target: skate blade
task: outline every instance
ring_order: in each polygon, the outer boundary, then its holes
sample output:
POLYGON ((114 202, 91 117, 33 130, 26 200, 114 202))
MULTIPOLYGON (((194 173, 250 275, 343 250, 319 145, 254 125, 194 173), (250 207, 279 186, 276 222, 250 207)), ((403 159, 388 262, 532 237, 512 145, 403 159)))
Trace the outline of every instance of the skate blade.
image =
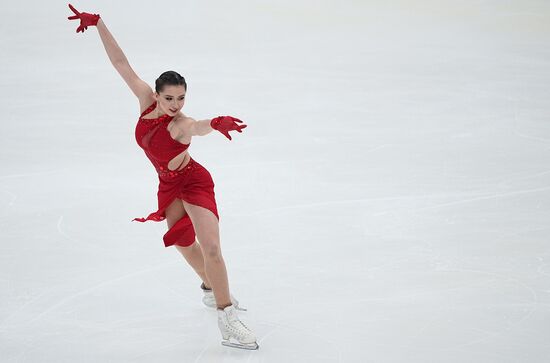
POLYGON ((255 350, 259 349, 259 345, 256 343, 245 344, 230 342, 232 341, 227 341, 223 340, 222 343, 222 345, 229 347, 241 349, 250 350, 255 350))

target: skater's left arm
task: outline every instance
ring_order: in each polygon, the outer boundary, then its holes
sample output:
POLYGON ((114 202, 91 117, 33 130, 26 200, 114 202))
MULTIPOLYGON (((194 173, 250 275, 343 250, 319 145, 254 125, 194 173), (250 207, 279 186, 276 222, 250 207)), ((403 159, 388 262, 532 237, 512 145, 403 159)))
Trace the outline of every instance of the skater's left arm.
POLYGON ((191 118, 190 128, 190 132, 192 136, 204 136, 208 134, 213 131, 213 129, 211 125, 210 126, 212 120, 211 119, 199 120, 198 121, 191 118))
POLYGON ((184 115, 180 112, 175 118, 174 121, 180 130, 182 134, 193 136, 204 136, 210 133, 213 129, 210 124, 211 123, 211 119, 200 120, 198 121, 190 117, 184 115))
POLYGON ((243 129, 247 127, 247 125, 243 124, 241 120, 235 118, 230 116, 219 116, 213 119, 196 120, 190 117, 183 116, 181 113, 175 120, 177 125, 180 127, 183 133, 187 133, 193 136, 204 136, 208 134, 213 130, 217 130, 230 140, 232 139, 228 131, 236 131, 241 133, 243 129))

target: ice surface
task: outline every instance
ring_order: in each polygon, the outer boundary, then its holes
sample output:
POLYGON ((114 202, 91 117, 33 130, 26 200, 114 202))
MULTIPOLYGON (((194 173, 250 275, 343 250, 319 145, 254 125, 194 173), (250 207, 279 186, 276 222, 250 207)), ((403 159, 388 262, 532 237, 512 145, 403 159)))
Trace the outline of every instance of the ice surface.
POLYGON ((221 347, 215 312, 202 307, 200 282, 176 250, 163 248, 164 223, 131 223, 156 208, 156 173, 133 139, 139 104, 109 62, 95 28, 78 35, 66 2, 32 0, 0 3, 0 71, 3 120, 0 136, 0 361, 15 362, 548 362, 550 350, 550 3, 543 1, 308 1, 193 1, 115 2, 103 0, 73 3, 81 11, 100 13, 139 75, 150 84, 165 70, 174 69, 186 76, 189 88, 185 112, 198 119, 227 114, 244 119, 249 127, 230 142, 218 133, 192 139, 191 155, 213 173, 221 218, 222 246, 233 294, 250 310, 240 316, 257 333, 261 350, 252 352, 221 347))

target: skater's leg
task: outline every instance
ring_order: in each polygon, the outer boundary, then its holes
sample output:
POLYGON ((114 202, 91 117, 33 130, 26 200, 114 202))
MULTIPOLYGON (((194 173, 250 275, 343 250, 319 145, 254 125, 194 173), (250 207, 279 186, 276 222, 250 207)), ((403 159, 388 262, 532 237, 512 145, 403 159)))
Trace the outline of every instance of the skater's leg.
POLYGON ((217 307, 223 309, 231 304, 226 267, 221 253, 218 220, 214 214, 209 210, 205 208, 187 203, 183 201, 184 208, 189 215, 193 224, 198 240, 202 248, 204 259, 204 264, 207 278, 214 293, 217 307))
POLYGON ((222 344, 228 346, 243 349, 258 349, 255 334, 242 323, 237 314, 238 303, 232 302, 229 292, 227 273, 224 261, 221 254, 218 219, 211 211, 205 208, 187 203, 183 201, 184 208, 191 220, 199 242, 202 246, 205 269, 211 287, 213 291, 218 309, 218 324, 222 337, 222 344))
MULTIPOLYGON (((186 260, 199 276, 207 287, 211 286, 206 274, 203 253, 201 247, 198 243, 194 243, 188 247, 184 247, 176 245, 177 250, 181 253, 186 260)), ((187 214, 181 200, 176 198, 168 207, 166 210, 166 218, 169 229, 179 220, 187 214)))
POLYGON ((207 288, 210 288, 210 283, 206 274, 205 267, 205 263, 202 249, 199 243, 195 242, 190 247, 186 247, 175 245, 176 248, 182 255, 199 276, 202 280, 207 288))

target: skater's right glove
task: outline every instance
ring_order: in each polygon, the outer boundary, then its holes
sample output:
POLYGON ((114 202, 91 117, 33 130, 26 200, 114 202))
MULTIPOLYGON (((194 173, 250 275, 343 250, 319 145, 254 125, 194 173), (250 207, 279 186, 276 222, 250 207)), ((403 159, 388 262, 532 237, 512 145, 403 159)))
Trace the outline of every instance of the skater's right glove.
POLYGON ((86 31, 88 26, 96 26, 100 18, 100 14, 92 14, 84 12, 81 13, 76 10, 71 4, 68 4, 69 8, 73 11, 75 15, 73 16, 68 17, 69 20, 73 20, 80 19, 80 24, 78 28, 76 30, 77 34, 79 32, 84 32, 85 29, 86 31))
POLYGON ((243 122, 236 118, 229 116, 220 116, 211 120, 210 124, 213 129, 217 130, 225 136, 230 140, 232 140, 231 136, 229 135, 229 131, 237 131, 242 134, 242 130, 248 126, 244 124, 242 125, 237 124, 243 122))

